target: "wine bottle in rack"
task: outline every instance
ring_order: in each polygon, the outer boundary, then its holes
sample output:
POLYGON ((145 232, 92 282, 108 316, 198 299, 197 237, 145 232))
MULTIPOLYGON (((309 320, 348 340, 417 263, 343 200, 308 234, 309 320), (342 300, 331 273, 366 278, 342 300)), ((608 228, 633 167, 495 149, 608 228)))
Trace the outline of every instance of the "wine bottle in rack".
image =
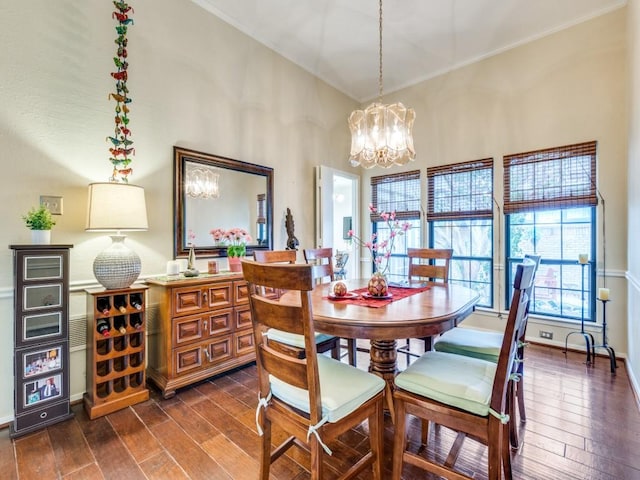
POLYGON ((109 302, 109 299, 105 297, 99 297, 96 301, 96 306, 98 311, 102 314, 108 316, 110 312, 111 306, 109 302))
POLYGON ((130 305, 137 310, 141 310, 142 308, 142 298, 140 294, 132 294, 128 297, 130 297, 130 305))
POLYGON ((110 326, 108 320, 104 319, 99 319, 96 326, 96 331, 105 337, 109 337, 110 335, 110 326))
POLYGON ((127 334, 125 318, 123 316, 119 316, 114 318, 114 327, 122 334, 127 334))
POLYGON ((134 328, 139 331, 142 327, 142 318, 140 314, 138 313, 134 313, 136 314, 131 314, 129 317, 129 324, 134 328))
POLYGON ((117 309, 122 313, 124 314, 127 312, 126 305, 125 297, 123 295, 119 295, 114 297, 114 304, 117 309))

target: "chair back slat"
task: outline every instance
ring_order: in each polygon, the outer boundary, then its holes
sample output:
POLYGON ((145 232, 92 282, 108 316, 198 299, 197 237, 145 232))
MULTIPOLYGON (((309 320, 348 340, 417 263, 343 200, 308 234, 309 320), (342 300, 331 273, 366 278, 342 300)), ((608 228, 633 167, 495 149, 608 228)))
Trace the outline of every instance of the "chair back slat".
POLYGON ((296 263, 297 255, 296 250, 254 250, 254 258, 257 262, 264 263, 288 263, 292 264, 296 263))
POLYGON ((312 264, 312 274, 315 280, 320 283, 330 282, 334 280, 333 257, 333 249, 329 247, 324 248, 310 249, 304 249, 303 252, 306 264, 312 264))
POLYGON ((541 259, 541 255, 527 254, 523 257, 533 262, 534 262, 534 268, 532 281, 530 287, 526 291, 527 296, 529 300, 525 314, 525 319, 521 324, 518 331, 518 339, 523 342, 525 341, 528 318, 529 311, 533 297, 533 292, 535 285, 535 279, 537 272, 541 259))
POLYGON ((407 248, 407 254, 409 261, 409 268, 408 275, 409 279, 415 278, 432 280, 441 280, 447 284, 449 278, 450 262, 453 253, 453 249, 416 248, 407 248))
POLYGON ((309 390, 309 385, 307 373, 307 363, 305 359, 294 358, 280 351, 273 350, 264 343, 259 346, 261 367, 267 375, 271 374, 283 381, 289 384, 305 390, 309 390))
POLYGON ((518 347, 517 343, 521 326, 525 321, 529 303, 527 292, 531 288, 535 271, 535 261, 525 259, 523 263, 518 264, 513 285, 514 291, 510 307, 495 375, 490 405, 493 410, 499 412, 505 412, 506 396, 510 374, 514 371, 513 367, 518 347))

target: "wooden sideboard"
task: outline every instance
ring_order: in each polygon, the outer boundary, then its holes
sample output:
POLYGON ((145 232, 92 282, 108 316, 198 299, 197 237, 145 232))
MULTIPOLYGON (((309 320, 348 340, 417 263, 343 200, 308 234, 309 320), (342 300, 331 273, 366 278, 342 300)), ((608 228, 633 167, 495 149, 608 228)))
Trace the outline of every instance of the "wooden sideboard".
POLYGON ((255 361, 255 354, 247 285, 241 274, 204 274, 198 277, 172 279, 165 277, 145 280, 149 286, 149 305, 159 307, 154 330, 149 332, 147 378, 160 388, 164 398, 172 397, 177 389, 197 382, 239 366, 255 361))

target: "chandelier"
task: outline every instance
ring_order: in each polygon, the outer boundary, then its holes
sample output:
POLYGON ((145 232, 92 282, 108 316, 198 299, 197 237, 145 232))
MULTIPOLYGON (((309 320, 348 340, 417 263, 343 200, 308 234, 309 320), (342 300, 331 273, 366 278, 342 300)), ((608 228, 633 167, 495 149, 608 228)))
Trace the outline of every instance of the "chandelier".
POLYGON ((186 193, 189 197, 206 199, 217 198, 220 196, 219 183, 219 174, 206 167, 193 167, 188 169, 186 177, 185 188, 186 193))
POLYGON ((414 109, 408 109, 401 103, 386 105, 382 104, 383 88, 382 35, 382 0, 379 0, 379 86, 378 101, 371 104, 363 111, 357 110, 353 111, 349 117, 349 125, 352 137, 351 143, 350 162, 353 167, 371 168, 377 166, 388 168, 394 165, 404 165, 415 159, 415 153, 412 135, 412 130, 415 114, 414 109))

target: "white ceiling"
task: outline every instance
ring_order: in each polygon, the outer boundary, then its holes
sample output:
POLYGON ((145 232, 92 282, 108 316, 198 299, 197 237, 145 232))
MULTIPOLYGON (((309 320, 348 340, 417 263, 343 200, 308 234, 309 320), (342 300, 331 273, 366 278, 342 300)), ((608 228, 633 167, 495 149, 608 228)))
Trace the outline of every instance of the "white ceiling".
MULTIPOLYGON (((383 64, 384 92, 388 93, 595 17, 625 5, 627 0, 385 0, 383 4, 383 64)), ((378 97, 378 0, 191 0, 361 103, 378 97)))

